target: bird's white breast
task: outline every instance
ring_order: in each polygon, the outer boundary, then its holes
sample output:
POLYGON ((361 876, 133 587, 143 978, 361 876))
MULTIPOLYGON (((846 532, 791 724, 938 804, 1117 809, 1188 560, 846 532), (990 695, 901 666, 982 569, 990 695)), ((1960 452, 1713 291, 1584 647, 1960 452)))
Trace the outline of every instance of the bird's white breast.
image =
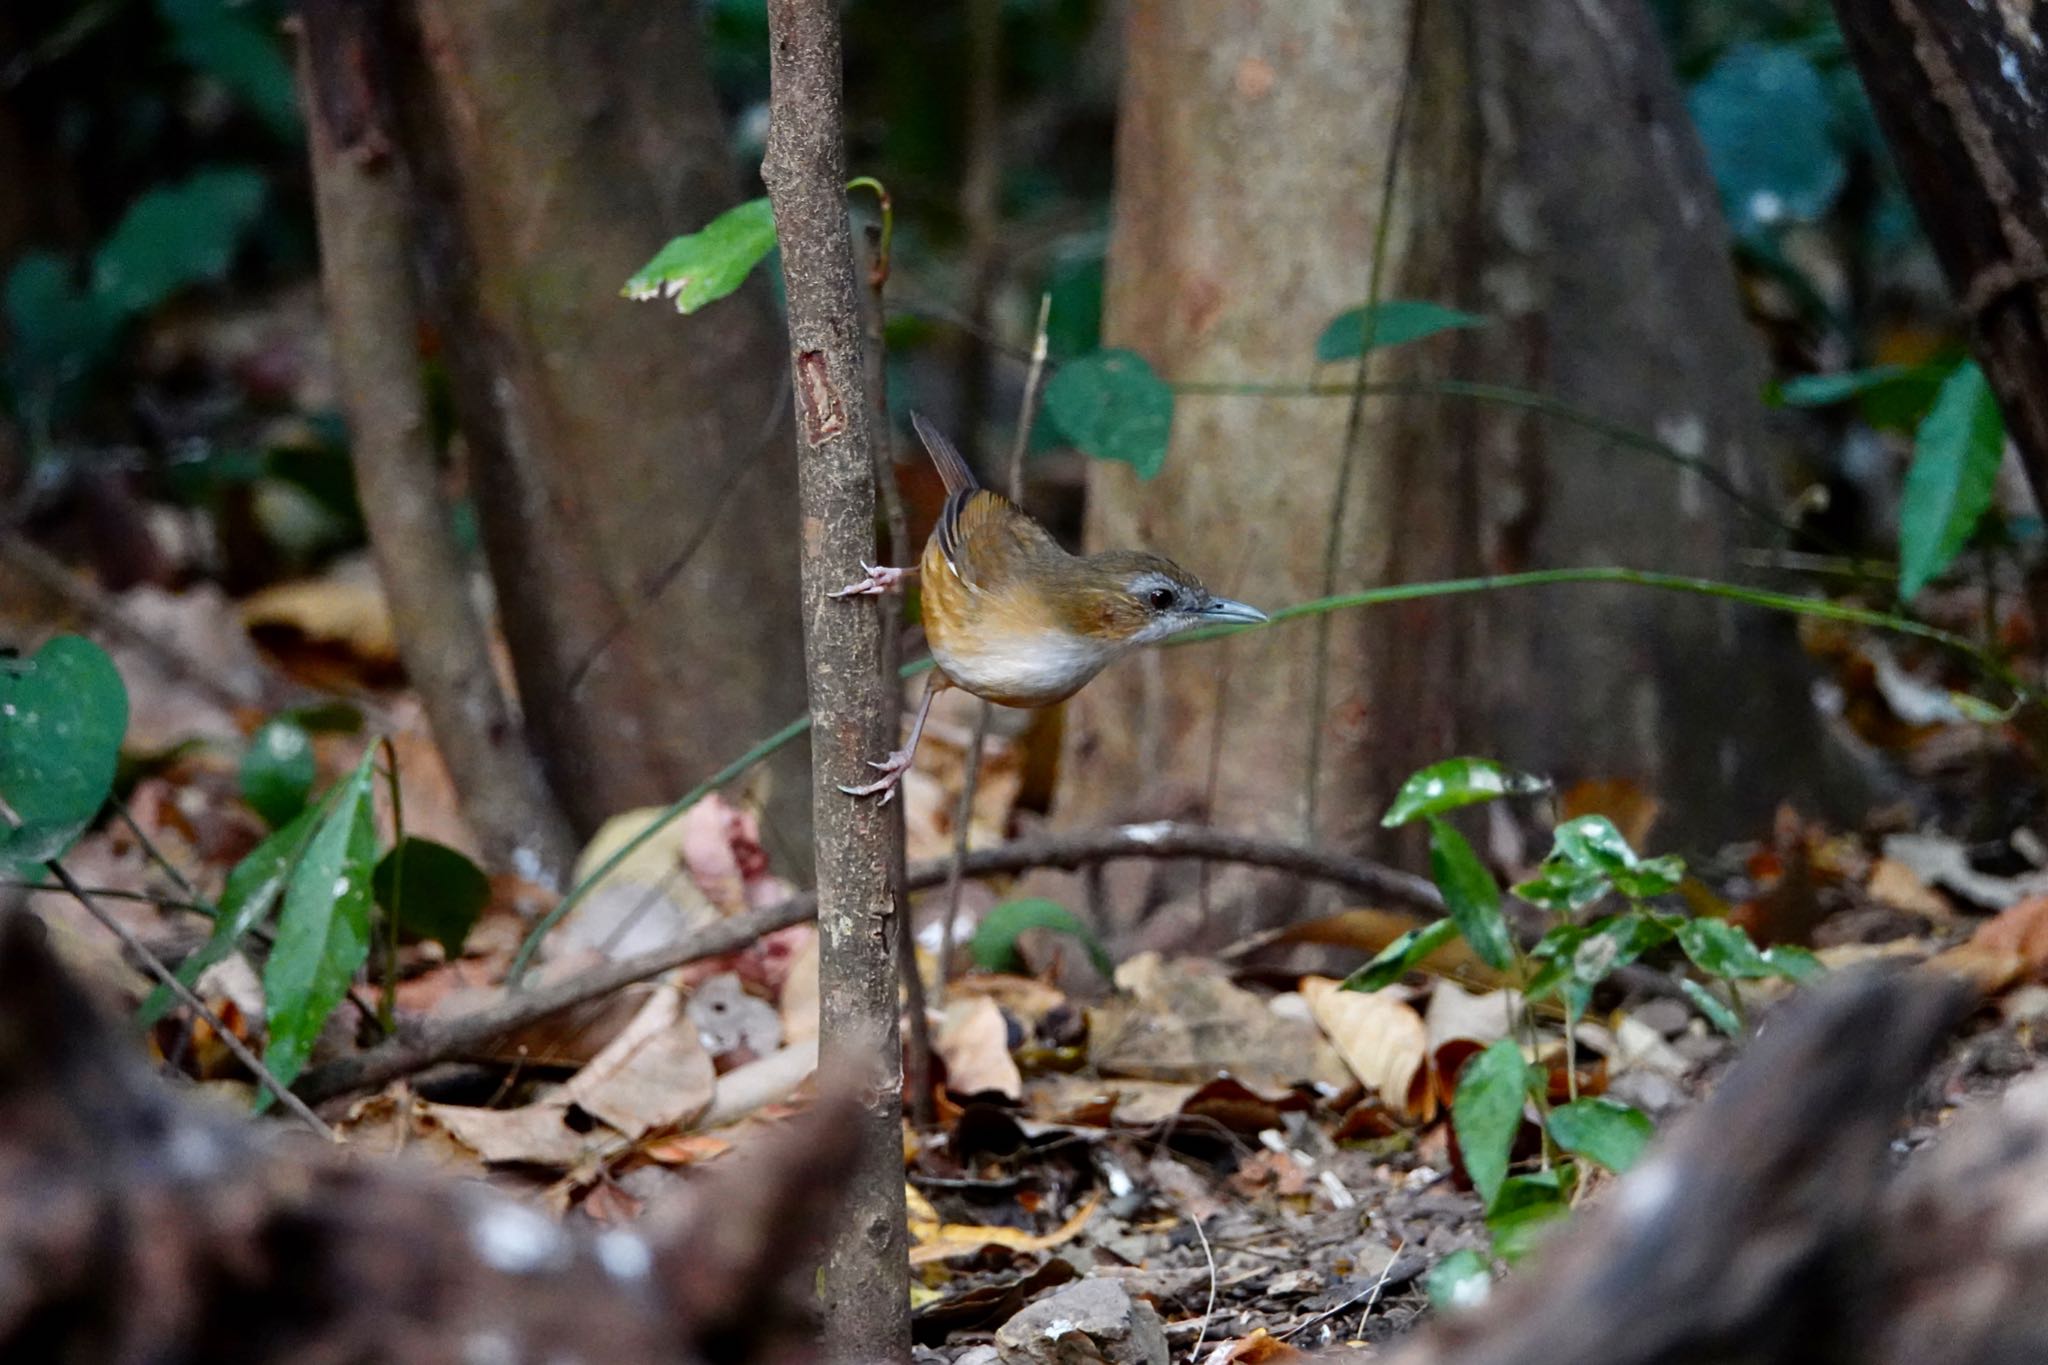
POLYGON ((1039 632, 1005 632, 999 641, 976 640, 970 649, 932 647, 933 659, 949 678, 970 692, 1015 706, 1046 705, 1069 696, 1109 663, 1120 651, 1119 646, 1063 631, 1050 630, 1039 632))

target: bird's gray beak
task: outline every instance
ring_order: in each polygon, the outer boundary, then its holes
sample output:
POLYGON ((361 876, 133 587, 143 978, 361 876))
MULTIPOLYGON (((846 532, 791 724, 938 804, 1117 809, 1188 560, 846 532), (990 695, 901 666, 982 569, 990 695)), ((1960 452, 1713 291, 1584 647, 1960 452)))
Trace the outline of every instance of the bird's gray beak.
POLYGON ((1245 603, 1228 599, 1212 599, 1202 608, 1201 615, 1206 622, 1255 624, 1267 622, 1270 618, 1262 611, 1245 603))

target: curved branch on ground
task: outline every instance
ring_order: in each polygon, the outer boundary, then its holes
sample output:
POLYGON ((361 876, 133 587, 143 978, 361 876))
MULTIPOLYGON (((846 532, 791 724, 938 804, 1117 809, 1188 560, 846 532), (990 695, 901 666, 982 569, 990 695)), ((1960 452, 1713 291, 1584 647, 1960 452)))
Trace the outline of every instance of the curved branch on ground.
MULTIPOLYGON (((300 1079, 294 1090, 311 1102, 383 1085, 437 1064, 477 1052, 490 1043, 549 1016, 690 963, 743 948, 764 934, 812 919, 816 900, 809 892, 712 924, 664 948, 597 967, 566 980, 524 991, 487 1008, 402 1030, 396 1037, 363 1052, 316 1067, 300 1079)), ((966 875, 981 876, 1040 868, 1073 869, 1116 859, 1193 859, 1239 863, 1286 872, 1439 915, 1444 912, 1441 897, 1427 880, 1361 858, 1200 826, 1158 821, 1043 836, 970 852, 965 863, 966 875)), ((923 862, 909 870, 908 885, 913 891, 942 885, 948 876, 950 857, 923 862)))

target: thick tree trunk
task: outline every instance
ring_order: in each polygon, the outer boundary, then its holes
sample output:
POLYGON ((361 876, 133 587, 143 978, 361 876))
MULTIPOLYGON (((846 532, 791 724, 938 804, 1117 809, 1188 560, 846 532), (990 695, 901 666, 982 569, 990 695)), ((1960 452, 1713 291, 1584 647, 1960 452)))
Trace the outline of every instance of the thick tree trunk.
MULTIPOLYGON (((1812 734, 1787 635, 1737 622, 1711 604, 1564 588, 1547 595, 1424 602, 1332 621, 1322 711, 1311 716, 1316 627, 1305 623, 1122 665, 1074 703, 1060 812, 1076 822, 1156 806, 1208 804, 1218 824, 1300 833, 1346 847, 1370 847, 1395 784, 1413 767, 1464 749, 1560 776, 1630 776, 1666 800, 1681 838, 1718 838, 1795 782, 1783 769, 1812 762, 1812 734), (1777 723, 1754 729, 1737 704, 1751 696, 1777 723)), ((1687 447, 1720 469, 1740 472, 1759 455, 1759 352, 1743 325, 1714 196, 1663 55, 1637 0, 1539 0, 1502 10, 1442 1, 1424 10, 1379 294, 1469 307, 1495 320, 1485 329, 1375 353, 1371 383, 1460 376, 1544 389, 1687 447)), ((1409 38, 1409 7, 1316 0, 1251 9, 1139 0, 1132 7, 1106 317, 1107 343, 1136 347, 1172 380, 1349 383, 1350 365, 1313 372, 1313 346, 1325 323, 1364 298, 1409 38)), ((1334 581, 1338 588, 1578 562, 1725 573, 1734 514, 1699 482, 1582 432, 1448 397, 1371 397, 1362 410, 1334 581)), ((1182 395, 1165 473, 1148 485, 1113 465, 1091 472, 1090 545, 1147 544, 1183 559, 1228 593, 1271 607, 1320 595, 1349 404, 1341 397, 1182 395)))
POLYGON ((1919 217, 1972 331, 1972 348, 1991 382, 2039 503, 2048 507, 2048 261, 2048 23, 2039 4, 1985 6, 1977 0, 1836 0, 1835 7, 1848 45, 1919 217))
MULTIPOLYGON (((759 285, 691 320, 618 297, 621 284, 670 236, 699 227, 738 196, 691 6, 557 0, 414 1, 420 63, 407 74, 409 127, 441 218, 428 252, 503 620, 526 706, 556 787, 582 828, 623 807, 665 801, 803 708, 794 547, 786 533, 795 484, 788 462, 771 457, 785 431, 772 313, 759 285)), ((774 810, 785 833, 808 827, 800 754, 781 764, 774 810)))

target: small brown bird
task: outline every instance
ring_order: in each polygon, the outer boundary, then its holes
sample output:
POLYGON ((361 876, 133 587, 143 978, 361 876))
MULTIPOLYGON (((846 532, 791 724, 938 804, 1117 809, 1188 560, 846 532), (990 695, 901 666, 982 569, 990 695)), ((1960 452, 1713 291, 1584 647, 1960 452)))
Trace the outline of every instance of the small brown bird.
MULTIPOLYGON (((881 795, 885 804, 910 765, 936 692, 953 685, 1003 706, 1041 707, 1065 700, 1126 651, 1203 626, 1267 621, 1267 615, 1251 606, 1212 595, 1195 576, 1160 555, 1120 550, 1079 557, 1066 552, 1039 523, 1003 497, 979 487, 959 451, 919 415, 912 421, 947 487, 948 497, 918 567, 923 583, 922 618, 935 667, 905 746, 872 765, 882 774, 875 782, 840 789, 854 796, 881 795)), ((836 598, 880 593, 899 583, 909 569, 865 565, 867 578, 830 594, 836 598)))

